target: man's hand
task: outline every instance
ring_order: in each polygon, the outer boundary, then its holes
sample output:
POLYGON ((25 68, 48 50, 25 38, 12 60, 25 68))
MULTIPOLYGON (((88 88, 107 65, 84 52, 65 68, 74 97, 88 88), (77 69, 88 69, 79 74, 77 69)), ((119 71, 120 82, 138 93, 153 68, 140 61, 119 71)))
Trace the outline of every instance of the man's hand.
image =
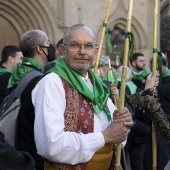
POLYGON ((131 114, 128 110, 127 108, 124 108, 120 110, 118 109, 116 109, 114 113, 114 121, 112 122, 111 123, 106 130, 102 132, 104 136, 105 140, 105 143, 120 143, 126 140, 128 129, 133 126, 133 123, 131 114))
POLYGON ((122 122, 127 128, 131 128, 133 126, 133 122, 131 114, 127 108, 124 108, 120 110, 118 109, 117 108, 114 112, 114 117, 113 115, 114 119, 113 121, 116 123, 121 123, 122 122))
POLYGON ((124 123, 117 123, 111 122, 107 129, 104 131, 102 133, 104 137, 105 141, 105 143, 120 143, 126 140, 127 134, 128 127, 127 129, 127 127, 122 124, 124 123))
POLYGON ((153 73, 150 73, 147 77, 147 78, 145 86, 145 90, 151 88, 149 89, 154 89, 158 86, 159 82, 159 75, 157 71, 153 73))

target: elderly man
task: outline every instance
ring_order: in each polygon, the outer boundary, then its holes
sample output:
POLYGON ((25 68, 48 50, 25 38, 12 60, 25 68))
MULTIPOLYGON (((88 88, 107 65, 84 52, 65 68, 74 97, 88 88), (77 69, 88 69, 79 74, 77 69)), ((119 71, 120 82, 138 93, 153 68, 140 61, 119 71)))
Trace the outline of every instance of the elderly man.
POLYGON ((126 108, 120 110, 115 108, 109 97, 109 90, 102 82, 100 78, 93 73, 90 69, 96 57, 98 50, 95 33, 88 27, 82 24, 77 24, 67 29, 64 34, 63 39, 62 51, 63 57, 59 59, 55 66, 50 70, 48 74, 39 81, 32 93, 32 100, 35 110, 35 122, 34 129, 37 151, 45 160, 45 170, 61 169, 66 170, 76 169, 87 170, 92 170, 96 169, 101 170, 108 170, 113 156, 113 144, 122 142, 126 140, 128 128, 130 128, 133 124, 131 115, 126 108), (122 121, 118 123, 111 121, 111 117, 114 112, 114 119, 119 119, 122 121))

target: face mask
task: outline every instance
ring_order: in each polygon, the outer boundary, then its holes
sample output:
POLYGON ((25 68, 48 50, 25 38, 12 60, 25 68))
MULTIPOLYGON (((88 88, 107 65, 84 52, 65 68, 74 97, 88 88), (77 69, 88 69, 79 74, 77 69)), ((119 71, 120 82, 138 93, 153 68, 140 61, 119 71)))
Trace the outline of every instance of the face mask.
POLYGON ((51 44, 50 43, 49 47, 43 46, 39 46, 42 47, 48 48, 48 56, 42 48, 42 50, 44 54, 47 58, 48 62, 55 60, 56 56, 55 58, 55 49, 53 45, 51 44))

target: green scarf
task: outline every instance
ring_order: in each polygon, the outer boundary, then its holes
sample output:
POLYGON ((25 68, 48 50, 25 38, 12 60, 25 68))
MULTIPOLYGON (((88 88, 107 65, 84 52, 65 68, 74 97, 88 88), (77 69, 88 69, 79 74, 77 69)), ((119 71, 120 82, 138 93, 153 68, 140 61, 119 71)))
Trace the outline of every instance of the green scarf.
POLYGON ((114 71, 113 70, 113 69, 108 69, 106 74, 103 78, 102 80, 105 80, 112 83, 110 71, 111 70, 112 72, 113 79, 115 84, 117 85, 118 84, 117 77, 114 71))
POLYGON ((170 69, 166 70, 166 72, 162 75, 161 79, 162 78, 170 76, 170 69))
MULTIPOLYGON (((137 86, 131 81, 127 81, 126 84, 129 88, 132 95, 136 92, 137 86)), ((117 79, 120 84, 121 82, 121 78, 119 76, 117 79)))
POLYGON ((9 73, 13 73, 13 71, 4 67, 0 67, 0 75, 2 75, 9 72, 9 73))
POLYGON ((126 84, 129 88, 132 96, 136 91, 137 87, 132 81, 128 81, 127 83, 126 81, 126 84))
POLYGON ((136 74, 133 72, 132 71, 133 77, 133 79, 136 80, 142 81, 150 72, 146 70, 142 70, 142 73, 140 75, 136 74))
POLYGON ((44 71, 43 66, 36 60, 32 58, 30 58, 24 57, 23 60, 22 64, 20 64, 17 65, 17 68, 13 73, 8 82, 8 87, 6 88, 10 88, 14 86, 15 85, 17 85, 25 74, 35 69, 28 66, 31 65, 35 67, 41 71, 42 72, 44 71), (22 65, 25 64, 27 65, 22 65))
POLYGON ((110 94, 109 90, 104 84, 101 79, 97 76, 90 70, 88 70, 88 73, 91 75, 93 84, 93 89, 94 93, 88 88, 86 84, 82 79, 79 74, 70 68, 65 62, 64 58, 59 58, 56 63, 57 64, 46 73, 53 72, 65 79, 71 86, 73 88, 80 93, 92 101, 93 107, 94 112, 98 114, 99 112, 103 110, 107 116, 108 120, 110 120, 111 116, 110 112, 105 106, 107 102, 108 98, 110 94))

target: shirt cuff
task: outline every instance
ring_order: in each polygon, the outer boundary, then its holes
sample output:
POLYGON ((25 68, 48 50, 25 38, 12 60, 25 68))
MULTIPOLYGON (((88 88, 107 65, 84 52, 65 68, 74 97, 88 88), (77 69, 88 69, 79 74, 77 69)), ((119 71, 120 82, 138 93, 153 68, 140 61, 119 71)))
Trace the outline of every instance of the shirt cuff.
POLYGON ((86 136, 86 140, 85 138, 86 142, 83 144, 85 144, 83 149, 87 150, 91 149, 90 150, 96 151, 103 147, 105 144, 105 142, 103 134, 101 132, 98 132, 94 133, 90 133, 84 136, 86 136), (90 149, 89 146, 89 142, 90 144, 90 149))

